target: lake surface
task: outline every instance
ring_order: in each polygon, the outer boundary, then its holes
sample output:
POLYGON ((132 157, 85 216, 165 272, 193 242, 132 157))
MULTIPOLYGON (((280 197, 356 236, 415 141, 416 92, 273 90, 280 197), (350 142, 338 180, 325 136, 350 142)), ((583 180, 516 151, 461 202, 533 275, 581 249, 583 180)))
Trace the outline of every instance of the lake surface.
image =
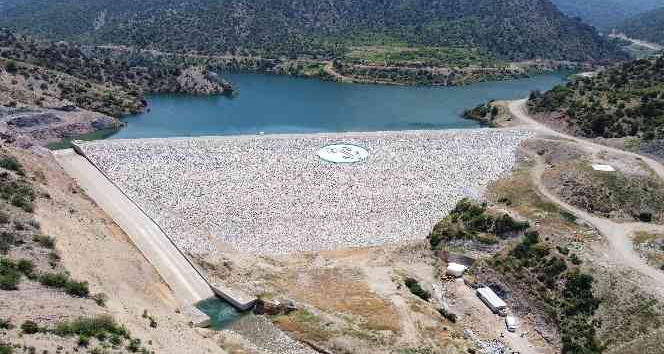
POLYGON ((124 118, 128 125, 110 138, 142 138, 188 136, 255 134, 260 132, 271 133, 298 133, 429 129, 474 128, 480 125, 476 122, 461 118, 462 111, 492 99, 515 99, 527 97, 531 90, 546 90, 565 81, 569 73, 559 72, 534 76, 527 79, 481 83, 460 87, 409 87, 348 84, 265 74, 224 74, 224 78, 234 83, 239 93, 236 97, 219 96, 205 97, 165 94, 148 96, 149 112, 124 118))

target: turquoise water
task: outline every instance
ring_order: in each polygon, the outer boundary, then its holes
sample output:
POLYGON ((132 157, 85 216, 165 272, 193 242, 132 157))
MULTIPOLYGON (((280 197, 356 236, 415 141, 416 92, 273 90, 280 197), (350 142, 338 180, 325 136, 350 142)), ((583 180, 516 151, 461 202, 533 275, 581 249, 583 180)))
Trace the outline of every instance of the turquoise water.
POLYGON ((211 323, 210 329, 220 330, 227 327, 235 321, 245 314, 240 312, 227 302, 219 298, 214 297, 195 304, 197 308, 210 317, 211 323))
POLYGON ((315 80, 264 74, 228 74, 222 75, 235 84, 240 94, 234 97, 219 96, 203 97, 164 94, 148 96, 149 112, 125 118, 127 126, 111 138, 140 138, 186 136, 223 135, 267 133, 296 133, 428 129, 472 128, 478 126, 478 122, 462 119, 460 115, 467 109, 491 99, 511 99, 524 98, 534 89, 546 90, 564 81, 568 74, 560 72, 540 75, 525 79, 481 83, 460 87, 409 87, 345 84, 315 80))

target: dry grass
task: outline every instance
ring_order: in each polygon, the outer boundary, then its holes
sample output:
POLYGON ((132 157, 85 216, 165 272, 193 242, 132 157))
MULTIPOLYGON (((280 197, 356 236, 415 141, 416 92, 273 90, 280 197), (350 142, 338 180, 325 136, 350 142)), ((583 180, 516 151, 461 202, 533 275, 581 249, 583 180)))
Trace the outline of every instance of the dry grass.
POLYGON ((633 241, 635 244, 639 244, 653 242, 658 239, 660 238, 664 238, 664 235, 660 234, 657 234, 641 231, 635 233, 633 237, 633 241))
POLYGON ((531 171, 534 166, 534 161, 522 161, 512 175, 502 179, 490 185, 487 197, 494 202, 504 205, 508 207, 522 216, 539 223, 541 228, 547 228, 569 232, 574 231, 577 227, 574 216, 563 210, 556 204, 546 199, 538 191, 531 178, 531 171))
POLYGON ((396 334, 401 330, 399 316, 391 303, 377 295, 370 289, 359 271, 351 269, 331 268, 327 269, 313 269, 302 272, 297 272, 288 278, 282 286, 283 290, 293 297, 304 301, 320 310, 333 314, 344 315, 363 328, 370 331, 391 331, 396 334))
POLYGON ((644 259, 651 265, 657 268, 664 270, 664 249, 655 242, 656 241, 664 238, 664 234, 658 234, 640 231, 634 234, 632 240, 635 248, 644 259))
POLYGON ((288 332, 299 334, 310 340, 321 342, 327 341, 335 335, 334 331, 324 328, 324 324, 321 318, 310 312, 304 309, 300 309, 288 315, 283 315, 275 317, 273 321, 282 329, 288 332))

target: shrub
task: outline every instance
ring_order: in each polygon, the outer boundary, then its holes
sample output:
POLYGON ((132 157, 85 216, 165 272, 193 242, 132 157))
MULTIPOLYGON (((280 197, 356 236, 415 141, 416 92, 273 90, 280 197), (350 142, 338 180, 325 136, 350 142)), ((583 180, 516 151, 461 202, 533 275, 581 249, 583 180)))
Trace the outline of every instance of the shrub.
POLYGON ((36 322, 28 320, 21 325, 21 329, 23 333, 28 334, 34 334, 40 332, 40 328, 36 322))
POLYGON ((72 296, 83 297, 87 297, 90 295, 88 283, 83 281, 81 282, 70 279, 68 275, 64 273, 43 273, 39 278, 40 283, 44 285, 49 287, 63 289, 67 293, 72 296))
POLYGON ((5 344, 0 344, 0 354, 12 354, 14 353, 13 348, 11 345, 5 344))
POLYGON ((431 299, 431 294, 427 291, 423 289, 420 285, 418 281, 412 278, 406 278, 405 280, 405 284, 413 294, 419 297, 425 301, 429 301, 430 297, 431 299))
POLYGON ((122 343, 122 337, 116 334, 112 334, 114 335, 111 335, 110 340, 109 340, 112 345, 117 346, 121 345, 122 343))
POLYGON ((20 175, 24 175, 25 173, 21 164, 13 157, 2 157, 4 158, 0 158, 0 168, 3 168, 7 170, 13 171, 20 175))
POLYGON ((0 211, 0 224, 8 224, 10 220, 10 216, 6 212, 0 211))
POLYGON ((68 275, 63 273, 43 273, 39 279, 40 283, 46 286, 56 288, 64 288, 69 280, 68 275))
POLYGON ((91 299, 92 298, 98 306, 103 307, 105 307, 106 303, 106 302, 108 299, 107 295, 103 293, 98 293, 93 295, 92 295, 91 299))
POLYGON ((18 71, 18 67, 15 61, 8 61, 7 65, 6 63, 6 68, 7 72, 14 74, 15 73, 18 71))
POLYGON ((129 338, 129 332, 125 327, 118 324, 115 321, 112 317, 105 315, 88 318, 82 317, 74 320, 61 322, 57 324, 53 332, 57 335, 64 337, 79 335, 83 335, 89 337, 96 337, 101 333, 105 333, 111 335, 111 342, 115 344, 114 341, 116 341, 115 337, 120 338, 129 338))
POLYGON ((55 248, 55 239, 52 237, 45 235, 34 235, 33 237, 33 241, 37 243, 44 248, 53 249, 55 248))
POLYGON ((564 255, 568 255, 569 253, 569 248, 568 248, 564 246, 558 246, 556 247, 559 252, 564 255))
POLYGON ((640 212, 638 218, 641 222, 645 222, 647 223, 652 222, 653 216, 652 218, 652 213, 646 212, 640 212))
POLYGON ((70 280, 66 282, 65 289, 68 295, 79 297, 88 297, 90 293, 89 291, 88 282, 81 282, 70 280))
POLYGON ((17 264, 17 268, 20 272, 29 277, 32 275, 35 267, 33 261, 28 259, 20 259, 17 264))
POLYGON ((454 210, 452 210, 448 216, 435 225, 429 236, 429 241, 433 249, 436 248, 443 242, 457 240, 473 240, 487 244, 494 244, 499 241, 494 237, 485 235, 496 235, 504 238, 526 230, 530 227, 529 222, 521 222, 516 220, 507 214, 501 214, 496 216, 487 212, 486 205, 475 202, 467 198, 465 198, 458 202, 454 210))
POLYGON ((136 338, 132 339, 131 339, 128 346, 127 345, 127 350, 131 352, 138 352, 140 349, 141 343, 140 339, 136 338))
POLYGON ((575 254, 571 254, 570 256, 570 260, 573 264, 577 265, 581 265, 582 264, 582 260, 575 254))
POLYGON ((448 320, 453 323, 456 323, 457 319, 457 315, 453 313, 449 312, 446 309, 442 308, 441 308, 437 310, 442 316, 448 320))
POLYGON ((83 347, 87 347, 90 343, 90 339, 89 337, 84 335, 80 335, 77 342, 78 346, 83 347))
POLYGON ((11 247, 15 245, 17 239, 15 234, 10 232, 4 231, 0 233, 0 253, 5 254, 11 249, 11 247))
POLYGON ((14 327, 10 320, 8 319, 0 319, 0 329, 10 330, 14 328, 14 327))
POLYGON ((18 285, 21 279, 21 274, 15 261, 5 258, 1 258, 0 261, 0 289, 9 291, 18 289, 18 285))

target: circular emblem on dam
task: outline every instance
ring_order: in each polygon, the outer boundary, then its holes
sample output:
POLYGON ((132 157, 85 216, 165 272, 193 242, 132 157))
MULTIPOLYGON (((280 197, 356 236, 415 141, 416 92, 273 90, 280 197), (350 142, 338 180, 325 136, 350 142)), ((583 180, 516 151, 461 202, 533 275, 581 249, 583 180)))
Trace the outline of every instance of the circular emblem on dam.
POLYGON ((364 148, 356 145, 348 144, 332 144, 334 145, 329 145, 322 148, 318 151, 318 156, 323 160, 334 163, 355 163, 364 161, 369 157, 369 152, 364 148))

